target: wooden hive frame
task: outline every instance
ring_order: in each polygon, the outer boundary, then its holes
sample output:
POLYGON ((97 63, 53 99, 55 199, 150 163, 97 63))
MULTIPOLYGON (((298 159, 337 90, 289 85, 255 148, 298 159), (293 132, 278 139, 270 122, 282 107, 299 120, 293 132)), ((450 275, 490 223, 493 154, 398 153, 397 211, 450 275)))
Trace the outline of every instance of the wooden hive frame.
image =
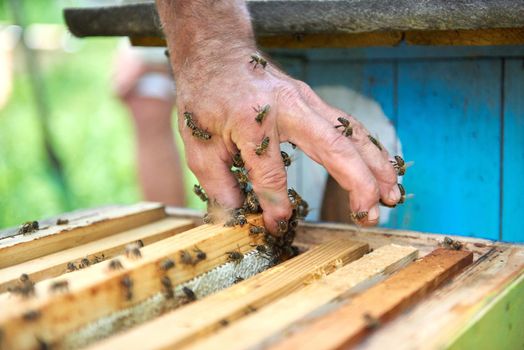
MULTIPOLYGON (((82 344, 94 349, 135 348, 180 348, 203 349, 211 346, 230 349, 307 347, 329 349, 358 344, 365 348, 377 348, 391 342, 417 347, 435 348, 449 345, 474 326, 470 321, 489 307, 487 299, 511 286, 521 293, 524 286, 524 247, 480 240, 460 238, 464 248, 458 251, 441 248, 443 236, 379 229, 363 229, 348 225, 328 224, 304 224, 299 227, 296 242, 303 254, 236 284, 187 305, 170 307, 120 333, 99 336, 100 341, 82 344), (424 328, 406 326, 428 324, 424 328)), ((0 349, 31 349, 51 345, 57 348, 67 348, 77 343, 68 340, 81 330, 112 315, 132 309, 159 295, 166 296, 189 281, 227 262, 229 251, 252 252, 262 239, 249 233, 249 227, 224 227, 220 225, 200 225, 198 216, 188 212, 147 203, 62 216, 72 218, 66 226, 60 227, 49 223, 47 228, 30 235, 0 239, 0 251, 13 259, 4 259, 0 275, 0 312, 0 349), (35 297, 22 298, 4 291, 22 285, 17 276, 25 272, 35 284, 35 297), (139 258, 123 254, 124 246, 140 239, 144 244, 139 258), (206 252, 205 259, 187 264, 181 252, 187 252, 194 257, 197 250, 206 252), (69 261, 81 266, 84 258, 90 263, 73 272, 67 269, 69 261), (68 287, 52 291, 52 287, 66 279, 68 287), (168 271, 162 268, 169 258, 176 266, 168 271), (122 269, 110 270, 116 259, 121 263, 122 269), (28 256, 20 256, 20 252, 29 252, 28 256)), ((261 225, 261 216, 251 216, 248 221, 254 225, 261 225)), ((0 232, 0 237, 11 231, 0 232)))

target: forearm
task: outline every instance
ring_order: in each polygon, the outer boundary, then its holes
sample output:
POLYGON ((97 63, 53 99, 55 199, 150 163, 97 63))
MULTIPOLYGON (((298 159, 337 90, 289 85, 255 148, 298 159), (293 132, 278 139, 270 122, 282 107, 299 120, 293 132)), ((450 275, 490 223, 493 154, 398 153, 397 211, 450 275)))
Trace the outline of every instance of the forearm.
POLYGON ((224 64, 224 59, 238 59, 238 55, 251 53, 256 47, 248 11, 244 0, 157 0, 157 7, 170 51, 173 68, 176 77, 184 67, 184 71, 189 70, 196 70, 202 73, 210 73, 224 64), (220 66, 214 66, 214 62, 220 62, 220 66))

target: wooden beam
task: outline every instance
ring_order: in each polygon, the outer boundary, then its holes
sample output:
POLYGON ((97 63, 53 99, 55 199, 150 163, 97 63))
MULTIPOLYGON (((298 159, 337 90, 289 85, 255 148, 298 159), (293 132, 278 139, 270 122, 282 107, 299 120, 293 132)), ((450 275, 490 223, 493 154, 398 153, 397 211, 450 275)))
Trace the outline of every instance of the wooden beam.
POLYGON ((293 34, 265 36, 257 37, 257 44, 264 48, 291 48, 296 49, 319 48, 345 48, 356 47, 379 46, 394 46, 399 44, 402 40, 402 32, 372 32, 370 33, 349 33, 327 34, 320 33, 316 34, 293 34))
POLYGON ((524 44, 524 28, 493 28, 491 29, 461 30, 445 31, 410 31, 405 33, 405 41, 411 45, 458 45, 477 46, 500 45, 515 45, 524 44))
MULTIPOLYGON (((166 276, 170 278, 172 285, 175 286, 226 262, 228 258, 226 252, 235 250, 246 252, 253 249, 252 244, 260 243, 261 237, 249 234, 249 224, 242 227, 225 227, 221 225, 204 225, 146 246, 141 249, 141 259, 129 259, 123 256, 119 259, 124 269, 114 270, 110 269, 111 262, 103 262, 68 274, 69 291, 61 293, 50 293, 50 287, 54 282, 65 280, 60 277, 43 281, 36 285, 36 297, 27 299, 12 298, 0 300, 0 329, 3 334, 3 341, 0 345, 0 349, 31 349, 37 347, 37 338, 52 343, 66 334, 96 319, 138 303, 164 290, 161 279, 166 276), (180 253, 184 251, 194 255, 196 247, 207 253, 207 258, 194 265, 184 263, 180 253), (166 271, 161 266, 168 258, 176 262, 176 266, 166 271)), ((261 215, 249 216, 248 221, 255 225, 263 225, 261 215)))
POLYGON ((270 348, 274 349, 334 349, 345 348, 355 344, 374 329, 403 310, 416 302, 450 278, 458 273, 472 262, 473 256, 472 252, 438 249, 430 254, 405 268, 385 281, 373 287, 354 298, 350 299, 348 303, 299 329, 293 334, 270 348))
POLYGON ((463 243, 463 249, 474 253, 474 262, 489 253, 493 248, 508 245, 503 243, 483 239, 454 235, 446 235, 406 230, 401 230, 376 227, 359 227, 355 225, 339 223, 312 223, 304 222, 298 227, 296 237, 294 243, 305 248, 316 245, 336 239, 348 239, 368 243, 371 249, 377 249, 382 246, 395 242, 396 244, 413 246, 419 250, 419 256, 424 256, 430 253, 441 245, 445 237, 448 236, 463 243))
POLYGON ((383 349, 391 344, 406 344, 406 346, 397 346, 401 349, 421 349, 449 349, 454 339, 474 320, 482 319, 489 310, 495 296, 500 295, 524 274, 524 249, 517 245, 509 245, 498 243, 496 247, 476 261, 472 266, 434 293, 427 297, 413 308, 399 316, 378 332, 373 333, 365 342, 367 350, 383 349), (421 327, 405 327, 410 324, 421 325, 421 327))
POLYGON ((389 245, 380 248, 345 266, 325 277, 291 294, 276 301, 256 312, 238 321, 222 330, 214 336, 208 337, 189 346, 191 350, 216 348, 230 350, 263 347, 263 341, 275 334, 283 332, 299 320, 320 307, 335 299, 370 286, 381 281, 388 276, 412 262, 417 256, 417 249, 410 247, 393 245, 389 245))
POLYGON ((92 349, 139 349, 143 347, 144 334, 148 334, 147 348, 153 349, 178 348, 223 326, 268 303, 334 271, 337 267, 361 257, 368 249, 367 245, 343 240, 336 240, 319 246, 277 266, 200 301, 178 309, 139 327, 135 328, 95 345, 92 349))
POLYGON ((166 214, 163 206, 156 203, 138 203, 140 204, 125 207, 102 213, 95 217, 80 218, 72 221, 65 225, 53 225, 30 234, 7 238, 0 240, 0 268, 7 267, 46 255, 83 244, 120 232, 141 226, 164 218, 166 214))
POLYGON ((73 271, 68 268, 68 263, 73 263, 76 269, 83 264, 82 260, 86 258, 90 265, 110 259, 123 253, 124 249, 127 244, 141 240, 144 245, 148 245, 155 242, 181 232, 186 231, 194 227, 193 221, 185 219, 166 218, 134 229, 125 231, 91 242, 28 261, 15 265, 0 269, 0 293, 6 292, 9 287, 17 286, 19 277, 24 273, 28 275, 33 282, 38 282, 48 278, 59 276, 64 273, 73 271))

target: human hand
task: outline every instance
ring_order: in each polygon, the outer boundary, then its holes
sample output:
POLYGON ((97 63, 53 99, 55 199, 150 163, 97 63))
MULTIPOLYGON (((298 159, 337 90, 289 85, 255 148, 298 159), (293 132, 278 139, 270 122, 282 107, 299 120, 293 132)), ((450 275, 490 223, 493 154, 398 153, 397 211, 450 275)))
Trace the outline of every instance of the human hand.
MULTIPOLYGON (((266 66, 252 62, 252 55, 259 55, 249 33, 232 41, 215 39, 221 36, 214 31, 214 37, 205 36, 195 41, 202 45, 197 49, 181 38, 186 34, 190 39, 196 32, 184 33, 190 23, 183 23, 178 19, 178 25, 186 27, 166 31, 168 42, 171 35, 178 33, 178 43, 174 39, 170 49, 177 87, 177 101, 179 120, 179 127, 185 146, 188 164, 211 199, 228 208, 241 207, 243 199, 238 183, 230 170, 233 156, 240 151, 255 192, 258 196, 267 229, 273 233, 277 233, 277 222, 290 217, 292 208, 288 198, 285 169, 281 158, 279 143, 290 142, 296 145, 315 161, 323 165, 342 187, 349 192, 352 216, 362 225, 373 225, 377 223, 379 214, 378 204, 379 200, 389 205, 395 205, 400 199, 396 172, 389 160, 388 152, 378 144, 373 143, 367 130, 358 120, 327 104, 317 96, 307 84, 287 76, 270 62, 266 66), (185 123, 184 112, 190 112, 197 127, 209 133, 211 139, 197 138, 185 123), (256 122, 257 106, 269 106, 269 110, 261 123, 256 122), (267 136, 270 142, 262 154, 257 154, 257 149, 267 136), (348 121, 350 128, 336 128, 341 117, 348 121)), ((220 17, 220 12, 214 11, 214 15, 220 17)), ((158 2, 161 17, 162 8, 158 2)))

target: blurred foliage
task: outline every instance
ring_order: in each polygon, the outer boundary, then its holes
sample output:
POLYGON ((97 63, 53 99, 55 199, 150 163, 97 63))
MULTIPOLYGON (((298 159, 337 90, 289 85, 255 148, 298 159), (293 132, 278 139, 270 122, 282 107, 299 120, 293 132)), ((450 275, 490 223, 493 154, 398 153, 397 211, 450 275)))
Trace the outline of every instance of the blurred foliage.
MULTIPOLYGON (((15 53, 15 71, 12 94, 7 104, 0 108, 0 227, 15 225, 25 221, 53 215, 70 210, 114 203, 132 203, 141 200, 136 177, 133 131, 131 121, 124 108, 111 92, 111 78, 112 64, 118 39, 97 38, 77 40, 77 50, 71 53, 63 51, 37 52, 45 87, 45 96, 50 109, 50 120, 53 144, 64 167, 65 178, 69 189, 69 203, 61 196, 59 186, 47 163, 43 146, 41 129, 21 51, 15 53)), ((26 0, 24 3, 27 23, 62 23, 61 7, 71 5, 72 1, 48 1, 26 0)), ((5 21, 10 18, 6 1, 0 0, 0 20, 5 21)), ((189 206, 202 208, 195 197, 189 194, 189 206)), ((189 170, 185 169, 187 183, 192 185, 195 181, 189 170)))

